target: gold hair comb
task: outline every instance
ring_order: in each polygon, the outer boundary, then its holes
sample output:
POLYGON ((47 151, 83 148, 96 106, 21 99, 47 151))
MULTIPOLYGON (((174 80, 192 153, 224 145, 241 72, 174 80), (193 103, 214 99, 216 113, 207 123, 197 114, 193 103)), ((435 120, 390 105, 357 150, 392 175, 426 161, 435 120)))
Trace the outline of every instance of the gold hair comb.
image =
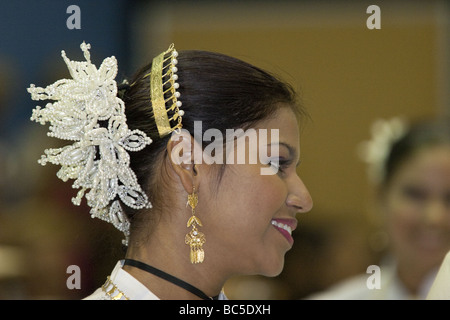
POLYGON ((178 70, 176 66, 178 62, 177 59, 178 53, 175 49, 172 43, 167 50, 153 59, 151 72, 145 75, 144 78, 149 77, 150 79, 150 96, 155 120, 160 137, 162 137, 178 129, 182 129, 182 116, 184 115, 184 111, 180 109, 182 103, 177 99, 181 96, 177 90, 180 85, 176 82, 178 78, 176 73, 178 70), (176 124, 172 126, 171 122, 176 122, 176 124), (173 114, 169 117, 169 112, 173 114))

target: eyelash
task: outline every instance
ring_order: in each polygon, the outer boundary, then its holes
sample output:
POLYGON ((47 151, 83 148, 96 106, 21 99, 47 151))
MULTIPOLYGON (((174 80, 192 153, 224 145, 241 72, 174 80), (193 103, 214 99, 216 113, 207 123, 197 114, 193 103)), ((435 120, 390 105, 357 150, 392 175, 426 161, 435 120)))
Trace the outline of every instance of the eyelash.
POLYGON ((291 160, 279 159, 277 160, 279 161, 275 161, 273 160, 269 161, 268 165, 277 168, 279 174, 280 173, 284 173, 286 168, 290 167, 289 166, 292 162, 291 160))

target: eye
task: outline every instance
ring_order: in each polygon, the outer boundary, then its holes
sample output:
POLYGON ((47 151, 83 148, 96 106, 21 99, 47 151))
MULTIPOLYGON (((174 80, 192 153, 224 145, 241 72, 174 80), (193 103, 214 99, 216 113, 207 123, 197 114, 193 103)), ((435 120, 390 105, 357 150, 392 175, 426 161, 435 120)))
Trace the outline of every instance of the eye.
POLYGON ((279 172, 283 170, 282 169, 280 165, 279 161, 275 160, 270 160, 268 163, 268 165, 272 167, 274 169, 279 172))
POLYGON ((446 203, 447 207, 450 207, 450 192, 448 193, 444 196, 445 205, 446 203))
POLYGON ((279 173, 285 173, 285 170, 289 167, 292 162, 293 161, 281 158, 277 158, 279 159, 273 159, 269 160, 268 165, 269 165, 279 173))
POLYGON ((427 196, 427 195, 426 191, 421 188, 416 187, 412 186, 405 186, 403 189, 403 194, 409 199, 415 201, 422 201, 426 200, 427 196))

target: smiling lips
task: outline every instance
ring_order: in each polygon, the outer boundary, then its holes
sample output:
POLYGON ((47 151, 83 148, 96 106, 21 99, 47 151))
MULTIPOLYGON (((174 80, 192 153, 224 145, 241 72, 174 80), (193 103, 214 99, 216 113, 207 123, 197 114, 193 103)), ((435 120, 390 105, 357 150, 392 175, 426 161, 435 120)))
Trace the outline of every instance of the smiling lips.
POLYGON ((273 219, 272 218, 271 223, 286 239, 290 245, 292 245, 294 241, 292 237, 292 231, 296 229, 297 224, 297 220, 295 219, 273 219))

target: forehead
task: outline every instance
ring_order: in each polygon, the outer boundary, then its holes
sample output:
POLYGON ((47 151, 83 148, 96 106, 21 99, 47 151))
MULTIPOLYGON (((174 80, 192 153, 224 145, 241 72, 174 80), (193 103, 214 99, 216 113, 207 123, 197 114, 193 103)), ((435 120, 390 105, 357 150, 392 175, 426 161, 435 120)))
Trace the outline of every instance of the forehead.
POLYGON ((288 107, 282 107, 270 118, 262 121, 255 127, 259 129, 278 130, 279 132, 279 137, 280 141, 272 141, 272 143, 279 142, 285 142, 290 144, 298 148, 299 142, 299 128, 297 119, 293 111, 288 107))
POLYGON ((415 153, 410 159, 406 161, 399 171, 399 176, 405 178, 409 177, 414 178, 430 180, 446 180, 450 186, 450 146, 434 146, 424 148, 415 153))
POLYGON ((435 146, 431 146, 420 149, 410 160, 411 165, 420 166, 424 168, 431 168, 446 167, 444 168, 450 167, 450 146, 446 145, 437 145, 435 146))

